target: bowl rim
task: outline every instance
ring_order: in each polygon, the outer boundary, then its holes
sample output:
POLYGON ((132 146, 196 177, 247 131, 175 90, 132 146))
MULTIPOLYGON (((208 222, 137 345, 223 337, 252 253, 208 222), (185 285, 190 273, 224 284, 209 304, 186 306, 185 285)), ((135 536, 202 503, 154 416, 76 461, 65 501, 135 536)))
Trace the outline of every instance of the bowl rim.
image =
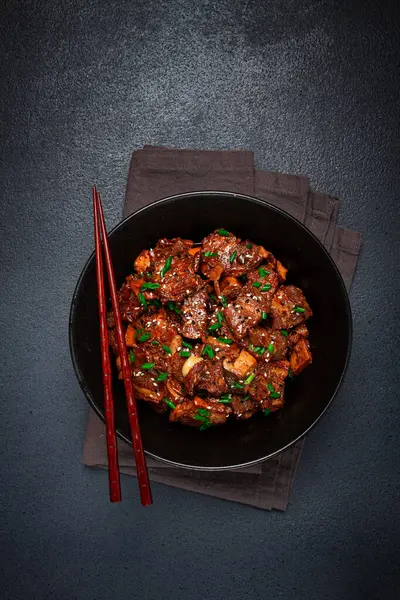
MULTIPOLYGON (((348 292, 340 272, 329 252, 316 236, 304 224, 284 210, 266 201, 250 195, 226 191, 205 190, 181 193, 159 199, 140 208, 124 218, 108 232, 109 238, 118 230, 124 226, 127 221, 155 206, 168 203, 178 199, 193 198, 199 198, 209 195, 224 197, 232 197, 241 199, 265 206, 291 220, 313 238, 328 259, 337 275, 345 303, 345 310, 347 319, 348 343, 343 369, 334 391, 326 405, 318 416, 303 432, 290 442, 281 448, 262 457, 244 463, 212 467, 186 464, 164 458, 144 449, 146 455, 171 466, 190 470, 214 472, 240 469, 258 464, 266 461, 283 452, 296 443, 311 431, 330 407, 342 384, 348 367, 352 349, 353 329, 353 323, 351 307, 348 292)), ((71 359, 78 382, 90 406, 105 424, 105 417, 96 404, 84 381, 84 377, 79 368, 74 349, 72 329, 76 306, 78 292, 83 279, 91 262, 94 258, 95 253, 93 250, 84 265, 75 286, 72 297, 68 324, 69 332, 69 344, 71 359)), ((132 444, 131 440, 116 428, 116 433, 119 438, 128 444, 132 444)))

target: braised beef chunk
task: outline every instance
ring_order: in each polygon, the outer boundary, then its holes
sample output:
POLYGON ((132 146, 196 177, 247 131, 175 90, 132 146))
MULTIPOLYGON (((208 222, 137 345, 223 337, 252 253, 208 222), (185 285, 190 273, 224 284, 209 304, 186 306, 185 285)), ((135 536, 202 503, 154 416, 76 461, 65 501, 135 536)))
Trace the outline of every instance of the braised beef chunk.
POLYGON ((255 378, 249 385, 247 390, 253 399, 258 402, 262 410, 268 410, 275 411, 282 407, 284 403, 284 381, 288 374, 289 364, 286 360, 264 363, 258 370, 255 378))
POLYGON ((302 337, 294 346, 291 353, 290 358, 290 367, 294 375, 299 374, 307 366, 312 362, 312 357, 308 340, 302 337))
POLYGON ((305 323, 301 323, 301 324, 292 329, 289 334, 288 338, 289 346, 291 347, 295 345, 299 340, 303 338, 307 339, 309 335, 309 333, 307 327, 305 323))
POLYGON ((293 285, 280 287, 273 298, 271 307, 272 319, 272 329, 288 329, 301 323, 312 316, 312 311, 302 291, 293 285))
POLYGON ((231 412, 231 408, 226 408, 225 405, 208 400, 204 400, 198 397, 197 397, 192 400, 186 401, 178 405, 170 414, 170 421, 174 422, 178 421, 186 425, 197 427, 203 429, 205 429, 212 425, 219 425, 226 422, 227 415, 231 412))
POLYGON ((230 405, 232 409, 234 415, 236 419, 241 420, 245 420, 251 417, 259 410, 259 406, 257 402, 248 394, 244 396, 233 395, 230 405))
POLYGON ((228 388, 224 375, 223 365, 221 361, 217 361, 205 360, 202 366, 199 379, 197 384, 199 389, 207 391, 210 396, 217 397, 227 392, 228 388))
POLYGON ((181 313, 183 324, 181 331, 182 335, 191 339, 198 339, 205 335, 207 327, 207 319, 208 321, 207 308, 208 296, 207 292, 203 287, 203 289, 191 295, 184 301, 181 313))
MULTIPOLYGON (((266 249, 223 229, 218 229, 205 238, 200 246, 194 246, 192 241, 179 238, 160 239, 154 249, 143 250, 134 262, 135 273, 128 276, 118 293, 134 390, 137 399, 149 402, 158 413, 169 412, 170 420, 203 429, 226 422, 229 416, 243 421, 262 409, 266 415, 283 407, 285 379, 290 368, 295 375, 301 372, 312 360, 305 320, 312 316, 312 312, 301 290, 292 285, 281 285, 286 281, 287 269, 266 249)), ((109 343, 115 354, 118 377, 122 378, 114 316, 111 311, 107 316, 109 343)))
MULTIPOLYGON (((258 326, 250 330, 249 334, 250 344, 251 344, 249 348, 252 354, 262 359, 279 360, 286 357, 288 348, 288 340, 287 336, 277 330, 258 326)), ((288 334, 285 330, 284 334, 288 334)))

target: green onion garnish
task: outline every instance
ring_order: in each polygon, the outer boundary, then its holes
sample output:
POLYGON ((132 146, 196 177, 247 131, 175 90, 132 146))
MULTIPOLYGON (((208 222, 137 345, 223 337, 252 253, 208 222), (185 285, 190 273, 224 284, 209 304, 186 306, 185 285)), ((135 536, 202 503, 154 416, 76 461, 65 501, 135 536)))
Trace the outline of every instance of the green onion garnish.
POLYGON ((250 394, 246 394, 242 399, 241 397, 241 401, 242 403, 246 401, 251 398, 250 394))
POLYGON ((228 304, 227 299, 226 300, 225 296, 221 295, 221 303, 225 308, 228 304))
POLYGON ((224 321, 224 317, 222 313, 219 310, 217 313, 217 319, 218 323, 222 325, 223 321, 224 321))
POLYGON ((227 237, 231 236, 230 235, 230 233, 225 229, 221 228, 217 230, 217 233, 222 236, 227 237))
POLYGON ((265 416, 267 416, 271 413, 271 409, 269 408, 268 408, 263 411, 263 412, 265 416))
POLYGON ((155 363, 153 362, 151 363, 145 363, 139 368, 142 370, 148 370, 152 369, 155 365, 155 363))
POLYGON ((202 356, 206 355, 211 359, 213 359, 215 356, 214 352, 212 348, 209 344, 206 344, 203 349, 202 354, 202 356))
POLYGON ((182 313, 181 312, 179 308, 178 308, 174 302, 168 302, 168 308, 172 311, 176 312, 178 315, 182 313))
POLYGON ((233 385, 236 389, 243 389, 244 387, 244 385, 242 383, 238 382, 234 382, 233 385))
POLYGON ((187 358, 190 357, 191 354, 189 350, 184 350, 180 352, 180 356, 183 357, 187 358))
POLYGON ((141 290, 145 290, 148 289, 152 290, 156 289, 160 287, 160 284, 158 283, 147 282, 141 285, 141 290))
POLYGON ((293 312, 299 313, 300 314, 305 312, 305 309, 301 307, 297 306, 295 306, 293 310, 293 312))
POLYGON ((265 349, 264 347, 256 346, 258 347, 254 347, 254 352, 260 355, 261 356, 265 353, 265 349))
POLYGON ((169 354, 172 354, 172 351, 170 347, 166 345, 163 345, 162 343, 162 347, 165 352, 169 354))
POLYGON ((254 350, 253 344, 250 342, 248 347, 250 351, 254 350))
POLYGON ((172 257, 168 257, 166 260, 165 264, 161 270, 160 275, 162 279, 169 270, 170 270, 172 262, 172 257))
POLYGON ((230 403, 232 400, 232 395, 230 394, 225 394, 221 396, 219 400, 219 403, 226 404, 230 403))
POLYGON ((270 274, 270 271, 265 269, 262 267, 261 266, 258 270, 259 276, 265 279, 268 274, 270 274))
POLYGON ((252 249, 253 246, 250 242, 248 245, 247 243, 247 248, 250 249, 252 249))
POLYGON ((232 264, 235 259, 237 255, 237 251, 235 250, 230 256, 230 263, 232 264))
POLYGON ((138 297, 140 302, 144 308, 147 308, 147 302, 143 294, 139 292, 138 297))
POLYGON ((202 417, 209 417, 211 413, 210 410, 206 409, 198 409, 197 412, 198 415, 202 417))
POLYGON ((279 398, 281 394, 278 392, 272 392, 271 394, 270 392, 270 397, 274 399, 279 398))
POLYGON ((151 338, 151 334, 149 333, 143 333, 138 339, 139 342, 144 342, 151 338))
POLYGON ((168 376, 168 372, 162 372, 164 373, 160 373, 156 379, 157 382, 165 381, 166 380, 168 376))
POLYGON ((284 337, 288 337, 288 335, 289 335, 287 330, 283 329, 281 329, 280 332, 284 337))
POLYGON ((149 300, 149 303, 155 306, 156 307, 161 307, 161 302, 157 299, 153 299, 149 300))
POLYGON ((267 383, 267 387, 270 392, 274 392, 275 390, 274 386, 270 383, 267 383))
POLYGON ((267 349, 270 354, 272 354, 274 351, 274 346, 271 342, 269 345, 268 343, 267 349))
POLYGON ((217 257, 218 255, 218 253, 209 251, 205 252, 203 254, 204 257, 217 257))
POLYGON ((202 431, 209 428, 211 425, 210 421, 209 420, 205 420, 203 424, 199 429, 201 431, 202 431))
POLYGON ((244 384, 247 385, 251 383, 254 379, 255 377, 255 373, 251 373, 245 380, 244 378, 244 384))
POLYGON ((218 341, 221 343, 223 343, 229 345, 233 343, 233 340, 229 338, 222 337, 218 337, 217 340, 218 341))
POLYGON ((267 291, 271 289, 272 285, 268 283, 269 284, 265 284, 261 289, 262 292, 267 291))
POLYGON ((217 323, 216 323, 212 325, 208 328, 209 329, 207 330, 211 332, 216 330, 220 328, 221 328, 221 324, 217 323))
POLYGON ((267 312, 263 311, 262 312, 262 319, 265 320, 266 320, 268 316, 267 312))
POLYGON ((262 284, 259 282, 255 282, 251 285, 256 288, 260 288, 262 284))
POLYGON ((152 340, 151 344, 154 346, 158 346, 159 344, 160 343, 156 340, 152 340))
POLYGON ((135 359, 135 355, 133 351, 131 350, 130 349, 129 355, 129 359, 130 363, 133 363, 135 359))
POLYGON ((217 302, 217 299, 216 295, 212 293, 210 296, 210 297, 213 301, 217 302))
POLYGON ((168 398, 164 398, 163 400, 167 405, 169 407, 172 409, 175 409, 175 406, 173 402, 168 398))
POLYGON ((149 279, 152 279, 153 276, 152 273, 148 272, 146 274, 149 279))
POLYGON ((192 349, 192 344, 186 341, 182 340, 182 345, 187 348, 192 349))

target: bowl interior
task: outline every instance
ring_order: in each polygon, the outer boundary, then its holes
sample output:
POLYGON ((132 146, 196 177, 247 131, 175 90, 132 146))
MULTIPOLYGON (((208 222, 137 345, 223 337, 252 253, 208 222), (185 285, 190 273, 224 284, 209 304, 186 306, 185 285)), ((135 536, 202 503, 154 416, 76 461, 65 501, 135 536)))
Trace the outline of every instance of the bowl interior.
MULTIPOLYGON (((167 416, 155 413, 144 402, 139 402, 140 419, 143 442, 146 452, 157 458, 188 467, 215 470, 241 466, 263 460, 282 450, 303 435, 320 417, 332 399, 341 381, 348 360, 351 338, 351 316, 347 294, 342 280, 331 258, 315 237, 297 221, 282 211, 260 200, 235 194, 208 192, 201 192, 178 196, 157 202, 142 209, 118 225, 110 234, 110 244, 118 288, 133 269, 133 261, 142 249, 154 246, 159 238, 178 236, 198 241, 217 227, 224 227, 240 237, 247 238, 266 247, 289 269, 288 282, 298 286, 303 290, 314 312, 313 318, 308 321, 313 362, 301 375, 286 384, 286 403, 283 409, 267 417, 260 414, 244 422, 231 421, 219 428, 211 428, 202 432, 177 424, 169 423, 167 416)), ((78 378, 89 401, 99 415, 103 416, 103 398, 94 254, 85 267, 78 282, 71 307, 70 330, 71 353, 78 378)), ((130 438, 123 384, 114 378, 115 416, 118 434, 128 442, 130 438)))

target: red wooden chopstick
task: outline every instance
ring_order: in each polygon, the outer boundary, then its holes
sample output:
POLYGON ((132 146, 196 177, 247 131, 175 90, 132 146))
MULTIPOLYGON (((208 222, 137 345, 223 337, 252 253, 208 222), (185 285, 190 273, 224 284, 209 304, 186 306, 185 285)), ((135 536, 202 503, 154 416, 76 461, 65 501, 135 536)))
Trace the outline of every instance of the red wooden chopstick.
POLYGON ((104 285, 104 275, 101 244, 100 228, 98 211, 97 194, 93 187, 94 233, 95 243, 97 287, 99 318, 100 322, 100 337, 104 395, 104 410, 106 426, 106 434, 108 462, 110 502, 117 502, 121 501, 121 492, 117 442, 115 430, 114 415, 114 409, 112 387, 112 376, 109 351, 109 346, 108 331, 106 319, 106 301, 104 285))
MULTIPOLYGON (((93 189, 93 200, 96 205, 99 223, 102 237, 105 261, 116 328, 117 338, 123 376, 130 428, 135 457, 138 481, 142 505, 146 506, 152 504, 152 498, 146 463, 139 426, 137 407, 133 391, 131 377, 131 373, 122 325, 114 273, 108 241, 107 233, 104 218, 100 196, 95 187, 93 189)), ((105 311, 103 316, 105 319, 105 311)))

